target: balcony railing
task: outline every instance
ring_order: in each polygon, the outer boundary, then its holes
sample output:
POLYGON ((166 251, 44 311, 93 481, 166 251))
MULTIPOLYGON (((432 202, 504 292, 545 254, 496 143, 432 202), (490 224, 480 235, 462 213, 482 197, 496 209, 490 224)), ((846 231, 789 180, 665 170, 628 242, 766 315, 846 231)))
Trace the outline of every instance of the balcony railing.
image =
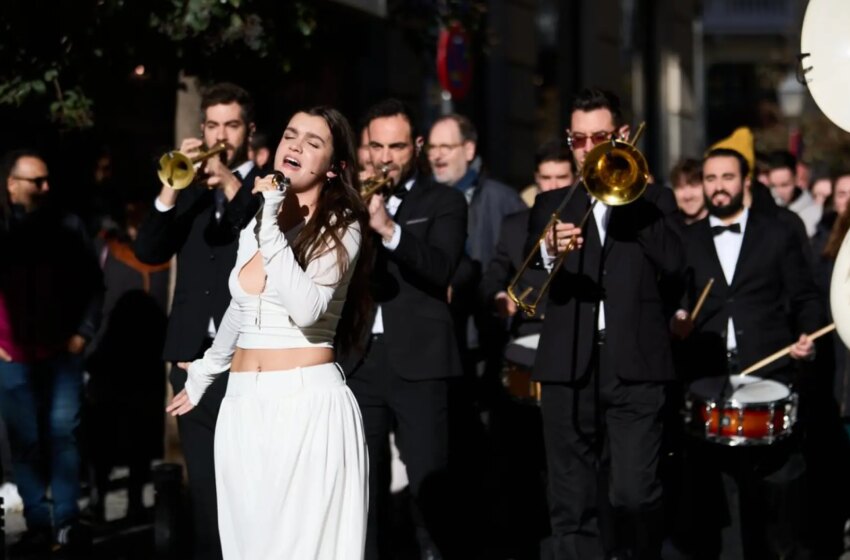
POLYGON ((774 34, 785 34, 799 26, 801 22, 802 6, 805 0, 704 0, 703 21, 705 34, 749 34, 757 35, 774 34))

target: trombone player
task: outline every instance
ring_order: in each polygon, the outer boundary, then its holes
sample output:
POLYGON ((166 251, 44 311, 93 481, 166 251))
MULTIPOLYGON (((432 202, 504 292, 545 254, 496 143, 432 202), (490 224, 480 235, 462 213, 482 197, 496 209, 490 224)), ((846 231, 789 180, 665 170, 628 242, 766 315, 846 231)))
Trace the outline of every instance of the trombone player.
MULTIPOLYGON (((182 141, 180 152, 190 158, 198 156, 203 146, 210 148, 223 142, 227 161, 223 162, 217 157, 207 157, 202 165, 203 171, 184 190, 177 190, 164 183, 153 208, 141 226, 135 245, 136 254, 141 261, 150 264, 165 262, 177 254, 177 272, 176 285, 163 354, 165 360, 172 362, 170 381, 175 395, 183 389, 188 374, 175 363, 192 361, 201 356, 211 343, 230 300, 228 277, 235 263, 238 236, 241 229, 253 216, 257 208, 252 193, 257 169, 248 156, 248 144, 254 129, 253 101, 247 91, 233 84, 221 83, 212 86, 203 93, 201 103, 202 122, 200 130, 203 139, 192 138, 182 141)), ((200 405, 189 413, 178 418, 178 429, 187 466, 194 529, 193 558, 207 560, 221 559, 216 506, 216 492, 213 458, 213 439, 218 410, 227 385, 227 375, 223 374, 210 387, 200 405)))
MULTIPOLYGON (((581 183, 590 181, 582 166, 594 146, 629 136, 617 96, 601 89, 584 89, 573 98, 568 139, 582 178, 562 211, 554 230, 539 238, 544 264, 553 262, 556 255, 569 251, 571 238, 576 246, 554 273, 532 379, 542 383, 541 406, 549 481, 549 504, 552 535, 541 544, 542 559, 599 559, 620 555, 636 559, 659 559, 663 526, 660 480, 657 473, 662 437, 661 411, 665 398, 665 383, 674 377, 667 326, 675 305, 676 288, 685 265, 682 244, 674 220, 677 210, 672 192, 650 183, 641 197, 627 205, 611 207, 599 202, 589 211, 593 200, 581 183), (589 212, 584 228, 577 226, 589 212)), ((566 195, 558 189, 538 195, 529 222, 529 234, 535 240, 566 195)))

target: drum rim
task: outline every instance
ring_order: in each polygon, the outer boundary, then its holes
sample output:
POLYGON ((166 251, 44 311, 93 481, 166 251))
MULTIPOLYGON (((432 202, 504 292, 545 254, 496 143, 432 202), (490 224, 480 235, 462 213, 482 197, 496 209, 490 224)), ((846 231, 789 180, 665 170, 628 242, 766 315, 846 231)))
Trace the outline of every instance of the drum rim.
MULTIPOLYGON (((744 383, 735 389, 729 398, 722 400, 715 397, 708 396, 701 394, 694 390, 694 385, 701 382, 718 379, 722 379, 722 376, 698 378, 687 385, 686 398, 691 397, 702 402, 718 407, 722 404, 732 408, 754 408, 758 406, 770 406, 797 400, 793 397, 797 394, 792 385, 773 379, 756 376, 749 376, 748 383, 744 383), (788 391, 785 396, 770 400, 754 401, 743 401, 736 399, 734 395, 740 390, 745 387, 749 387, 762 382, 772 385, 778 386, 788 391)), ((738 377, 734 374, 727 377, 731 378, 738 377)))

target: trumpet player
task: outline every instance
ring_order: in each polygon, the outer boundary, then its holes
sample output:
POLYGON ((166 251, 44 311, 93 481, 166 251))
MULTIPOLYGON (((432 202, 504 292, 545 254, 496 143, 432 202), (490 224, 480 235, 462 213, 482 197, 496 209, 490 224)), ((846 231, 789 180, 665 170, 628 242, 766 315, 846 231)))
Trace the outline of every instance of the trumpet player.
MULTIPOLYGON (((579 248, 567 256, 552 282, 532 378, 542 383, 541 410, 548 467, 551 535, 541 546, 543 559, 660 558, 663 525, 661 486, 657 472, 662 439, 661 409, 665 399, 665 383, 674 377, 667 323, 673 311, 666 308, 662 279, 677 279, 685 265, 681 240, 672 220, 678 208, 670 190, 650 184, 641 198, 618 208, 597 204, 583 229, 577 226, 593 200, 580 185, 561 214, 562 223, 545 240, 544 258, 568 251, 568 241, 575 236, 579 248)), ((573 98, 568 140, 580 172, 593 146, 629 135, 615 94, 597 89, 584 89, 573 98)), ((528 230, 535 240, 565 195, 562 189, 539 194, 532 211, 528 230)))
MULTIPOLYGON (((188 374, 176 362, 190 362, 200 357, 211 344, 230 300, 228 276, 235 263, 239 231, 253 216, 257 206, 251 193, 257 173, 254 163, 248 159, 248 143, 255 128, 252 98, 248 92, 235 84, 219 83, 203 92, 201 103, 201 137, 182 140, 180 151, 190 157, 197 155, 203 146, 211 147, 221 142, 225 144, 226 162, 215 156, 207 159, 194 183, 180 192, 164 184, 155 202, 155 206, 141 226, 135 246, 136 254, 141 261, 151 264, 165 262, 177 254, 177 273, 176 286, 163 354, 165 360, 172 362, 170 379, 175 395, 183 389, 188 374)), ((217 415, 227 384, 228 374, 224 373, 212 384, 198 407, 178 418, 178 429, 187 466, 194 530, 193 558, 206 560, 222 558, 218 530, 213 452, 213 439, 217 415)))
POLYGON ((386 168, 394 189, 388 198, 374 193, 367 202, 377 253, 371 273, 373 316, 368 335, 355 351, 340 354, 340 362, 349 374, 349 383, 362 412, 369 453, 369 497, 366 560, 390 558, 389 433, 393 430, 409 476, 411 492, 419 508, 417 534, 423 557, 436 557, 438 549, 446 550, 440 537, 446 535, 446 519, 447 507, 438 496, 444 495, 448 456, 448 379, 461 376, 461 365, 446 295, 466 241, 467 209, 462 193, 434 183, 416 166, 422 139, 416 135, 413 115, 403 103, 390 99, 371 107, 366 118, 372 163, 378 168, 386 168))

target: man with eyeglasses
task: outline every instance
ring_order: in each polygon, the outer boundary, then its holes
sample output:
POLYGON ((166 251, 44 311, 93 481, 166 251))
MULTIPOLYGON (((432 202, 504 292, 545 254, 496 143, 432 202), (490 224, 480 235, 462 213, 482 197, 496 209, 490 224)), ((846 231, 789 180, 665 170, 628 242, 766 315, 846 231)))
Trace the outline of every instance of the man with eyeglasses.
MULTIPOLYGON (((448 114, 437 119, 431 128, 426 149, 429 163, 436 181, 463 193, 468 203, 468 234, 465 254, 452 281, 450 299, 467 380, 477 379, 478 362, 500 361, 499 350, 504 331, 504 322, 490 312, 490 308, 478 304, 477 294, 483 271, 493 257, 504 217, 526 208, 516 190, 487 176, 482 171, 482 160, 476 153, 478 136, 476 128, 467 117, 457 114, 448 114)), ((490 376, 483 376, 479 396, 486 400, 495 380, 490 376)))
MULTIPOLYGON (((661 410, 664 403, 666 382, 675 378, 667 325, 675 309, 685 258, 676 220, 677 207, 671 190, 650 184, 641 198, 627 205, 613 208, 597 202, 583 227, 578 226, 593 202, 584 188, 540 193, 536 200, 529 224, 529 240, 536 240, 565 196, 571 196, 553 233, 549 232, 540 250, 549 266, 575 236, 578 248, 569 253, 551 283, 532 379, 541 383, 541 409, 548 468, 551 534, 542 545, 542 558, 562 560, 621 557, 658 560, 663 533, 662 490, 657 472, 662 438, 661 410)), ((624 124, 618 97, 601 89, 584 89, 573 98, 568 137, 579 172, 592 148, 614 137, 627 137, 630 128, 624 124)))
POLYGON ((67 551, 74 545, 90 544, 90 532, 80 523, 78 510, 80 457, 76 434, 79 426, 83 383, 83 351, 99 325, 103 293, 102 275, 83 221, 49 203, 50 181, 46 162, 36 151, 18 150, 6 155, 3 162, 5 188, 0 199, 3 226, 0 230, 0 252, 3 256, 3 266, 0 272, 0 406, 12 445, 14 473, 24 503, 27 532, 13 548, 13 554, 44 558, 53 549, 67 551))

